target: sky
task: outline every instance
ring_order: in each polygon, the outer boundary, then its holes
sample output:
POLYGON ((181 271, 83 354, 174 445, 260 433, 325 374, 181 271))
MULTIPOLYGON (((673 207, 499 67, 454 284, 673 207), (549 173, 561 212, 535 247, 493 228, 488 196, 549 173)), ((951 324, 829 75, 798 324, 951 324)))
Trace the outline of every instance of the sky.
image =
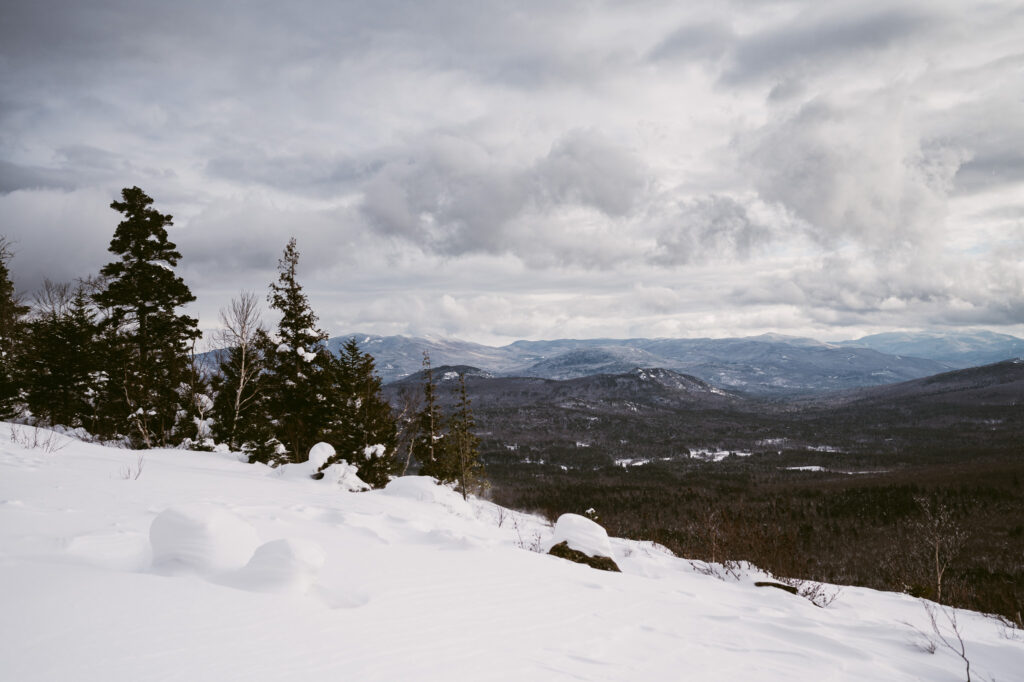
POLYGON ((93 274, 114 257, 106 249, 121 215, 108 207, 123 187, 140 186, 174 222, 169 234, 183 255, 177 269, 198 299, 189 309, 207 331, 217 327, 219 311, 243 290, 265 294, 287 240, 294 235, 301 253, 299 277, 329 334, 353 332, 448 336, 497 345, 517 339, 742 336, 770 332, 839 340, 882 331, 983 329, 1024 336, 1024 2, 618 1, 379 0, 375 2, 191 0, 5 0, 0 25, 0 231, 15 247, 10 266, 16 287, 30 296, 46 278, 60 282, 93 274))

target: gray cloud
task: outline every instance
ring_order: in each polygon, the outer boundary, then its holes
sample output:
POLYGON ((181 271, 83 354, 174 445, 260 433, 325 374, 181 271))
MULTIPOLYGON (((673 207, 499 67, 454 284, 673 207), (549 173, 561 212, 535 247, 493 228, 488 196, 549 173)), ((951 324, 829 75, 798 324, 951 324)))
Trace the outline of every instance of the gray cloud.
POLYGON ((710 258, 733 258, 748 259, 757 249, 774 239, 773 229, 752 217, 744 205, 729 197, 709 196, 679 206, 678 214, 671 216, 669 224, 656 235, 657 247, 651 258, 652 262, 661 265, 679 265, 710 258))
MULTIPOLYGON (((591 244, 568 241, 556 231, 526 229, 522 223, 534 220, 555 220, 552 214, 561 209, 577 207, 594 211, 607 219, 621 218, 630 213, 646 189, 647 171, 635 156, 592 131, 575 130, 557 140, 546 155, 525 166, 509 167, 485 147, 451 135, 432 137, 411 154, 390 161, 364 185, 363 213, 383 234, 400 236, 430 250, 450 256, 473 252, 512 253, 528 261, 546 261, 545 255, 554 255, 556 260, 592 261, 591 244)), ((561 230, 572 229, 563 223, 561 230)))
POLYGON ((837 9, 835 5, 825 5, 800 13, 792 22, 757 33, 740 41, 723 76, 726 82, 737 84, 764 78, 778 79, 782 75, 796 72, 825 70, 839 61, 848 62, 855 59, 862 59, 864 54, 889 48, 921 36, 939 21, 932 11, 925 11, 920 5, 894 6, 888 5, 874 6, 870 3, 837 9))

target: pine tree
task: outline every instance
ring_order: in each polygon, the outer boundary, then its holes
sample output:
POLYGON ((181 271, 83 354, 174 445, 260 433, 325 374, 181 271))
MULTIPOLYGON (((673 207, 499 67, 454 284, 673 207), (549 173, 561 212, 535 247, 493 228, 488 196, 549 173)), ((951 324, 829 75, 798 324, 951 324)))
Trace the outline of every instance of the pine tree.
POLYGON ((167 229, 173 218, 149 207, 154 201, 137 187, 122 189, 122 201, 112 201, 111 207, 125 216, 116 229, 108 249, 119 258, 101 268, 101 275, 107 278, 106 287, 94 297, 96 302, 107 309, 108 315, 101 325, 108 351, 108 381, 104 397, 106 415, 111 421, 110 428, 119 432, 126 428, 134 444, 141 447, 167 445, 174 438, 180 404, 179 386, 187 380, 190 343, 199 336, 196 319, 176 313, 176 309, 196 299, 185 283, 173 270, 182 256, 168 238, 167 229))
POLYGON ((446 451, 447 442, 443 433, 443 415, 438 403, 429 354, 425 351, 423 355, 424 381, 424 400, 423 407, 417 417, 417 432, 414 448, 416 458, 420 463, 420 475, 434 477, 443 482, 455 481, 455 473, 446 451))
POLYGON ((73 287, 66 283, 55 284, 47 280, 36 297, 32 316, 29 322, 22 362, 26 403, 33 415, 44 422, 92 430, 95 416, 95 400, 98 387, 98 374, 101 369, 100 359, 102 352, 97 343, 98 329, 87 292, 87 284, 82 282, 73 287))
POLYGON ((268 368, 267 407, 275 435, 285 450, 276 458, 278 463, 307 461, 309 448, 316 443, 328 420, 331 403, 332 357, 325 344, 328 335, 317 327, 317 319, 297 278, 299 255, 295 241, 294 237, 288 242, 278 266, 279 278, 270 288, 269 303, 281 315, 273 345, 268 345, 264 352, 268 368))
POLYGON ((465 375, 460 372, 457 401, 449 421, 447 438, 448 442, 447 450, 458 488, 464 499, 468 498, 468 491, 482 486, 484 482, 484 470, 479 458, 479 440, 473 432, 475 424, 470 401, 466 390, 465 375))
POLYGON ((334 417, 327 440, 335 447, 336 455, 325 463, 325 467, 340 459, 358 465, 360 478, 375 488, 384 487, 398 471, 399 463, 394 456, 397 439, 396 423, 389 404, 381 394, 381 379, 377 376, 373 356, 361 351, 355 338, 350 338, 340 350, 335 363, 335 386, 334 417))
POLYGON ((18 357, 24 330, 24 318, 28 311, 28 307, 23 305, 13 286, 7 263, 13 255, 8 240, 0 235, 0 419, 11 419, 19 413, 20 389, 17 375, 18 357))

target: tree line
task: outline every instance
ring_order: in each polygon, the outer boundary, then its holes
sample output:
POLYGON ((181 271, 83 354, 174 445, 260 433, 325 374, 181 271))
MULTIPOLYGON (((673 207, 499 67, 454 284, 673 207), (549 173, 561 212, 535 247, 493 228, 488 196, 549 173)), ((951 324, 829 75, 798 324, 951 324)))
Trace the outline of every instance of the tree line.
POLYGON ((383 397, 373 357, 350 338, 335 356, 297 277, 300 252, 293 237, 285 247, 266 300, 280 318, 272 331, 262 323, 258 296, 244 291, 220 312, 221 328, 213 339, 220 349, 206 354, 197 353, 198 320, 179 311, 196 298, 175 270, 182 256, 167 234, 173 218, 152 208, 153 200, 137 187, 125 188, 110 207, 122 214, 108 248, 115 258, 94 276, 71 283, 46 282, 28 306, 15 291, 8 266, 13 254, 10 242, 0 236, 0 419, 27 419, 38 425, 80 428, 103 441, 120 440, 136 448, 171 447, 211 449, 218 443, 271 466, 307 461, 309 449, 318 442, 331 443, 336 453, 321 469, 343 460, 358 466, 360 478, 379 488, 393 477, 414 470, 457 485, 464 496, 483 481, 471 406, 463 381, 457 408, 442 416, 427 355, 423 396, 410 397, 397 411, 383 397))

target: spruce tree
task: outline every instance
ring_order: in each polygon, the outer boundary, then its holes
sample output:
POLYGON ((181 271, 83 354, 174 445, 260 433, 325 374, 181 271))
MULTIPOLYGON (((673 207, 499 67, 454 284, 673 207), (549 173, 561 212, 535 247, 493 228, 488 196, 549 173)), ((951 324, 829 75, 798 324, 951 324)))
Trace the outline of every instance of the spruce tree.
POLYGON ((443 482, 455 481, 455 473, 447 453, 447 442, 442 431, 444 419, 437 398, 429 354, 424 351, 423 358, 423 380, 424 398, 423 407, 417 416, 417 432, 414 448, 416 458, 420 463, 419 475, 432 476, 443 482))
POLYGON ((9 274, 8 262, 13 255, 8 240, 0 235, 0 419, 11 419, 19 414, 20 396, 20 383, 17 376, 18 358, 24 331, 24 318, 28 311, 28 306, 23 305, 20 298, 16 293, 9 274))
POLYGON ((98 330, 95 317, 87 292, 87 283, 80 283, 73 287, 67 283, 56 284, 47 280, 35 300, 26 338, 22 360, 25 399, 30 411, 36 418, 52 425, 60 424, 72 427, 83 427, 90 431, 94 428, 95 407, 101 351, 97 344, 98 330))
POLYGON ((360 478, 375 488, 384 487, 398 471, 399 463, 394 456, 397 439, 397 427, 390 405, 383 397, 381 390, 381 379, 377 376, 373 356, 361 351, 355 338, 350 338, 340 350, 335 365, 333 418, 327 440, 335 447, 336 455, 324 464, 325 468, 335 461, 344 460, 357 465, 360 478))
POLYGON ((185 282, 172 271, 182 256, 169 239, 166 228, 172 224, 172 216, 161 214, 150 207, 154 201, 137 187, 122 189, 122 200, 111 202, 111 208, 125 215, 116 229, 108 249, 119 258, 101 268, 101 275, 107 279, 105 288, 95 295, 95 301, 106 309, 108 315, 101 325, 108 352, 108 381, 104 397, 105 409, 112 430, 129 435, 135 445, 141 447, 168 445, 174 437, 180 405, 179 386, 187 382, 190 344, 200 336, 196 319, 175 311, 195 299, 185 282))
POLYGON ((447 450, 456 479, 458 488, 464 499, 468 497, 468 491, 482 486, 484 482, 484 473, 483 466, 479 459, 479 440, 473 432, 475 422, 466 388, 465 375, 460 372, 457 400, 449 421, 447 438, 448 442, 447 450))
POLYGON ((275 339, 264 351, 268 370, 267 407, 276 438, 283 446, 276 459, 277 463, 307 461, 309 448, 316 443, 328 420, 331 404, 331 373, 332 357, 325 344, 328 335, 317 327, 317 319, 297 278, 297 268, 300 256, 294 237, 288 242, 278 266, 278 280, 271 284, 268 299, 272 308, 281 314, 275 339))

